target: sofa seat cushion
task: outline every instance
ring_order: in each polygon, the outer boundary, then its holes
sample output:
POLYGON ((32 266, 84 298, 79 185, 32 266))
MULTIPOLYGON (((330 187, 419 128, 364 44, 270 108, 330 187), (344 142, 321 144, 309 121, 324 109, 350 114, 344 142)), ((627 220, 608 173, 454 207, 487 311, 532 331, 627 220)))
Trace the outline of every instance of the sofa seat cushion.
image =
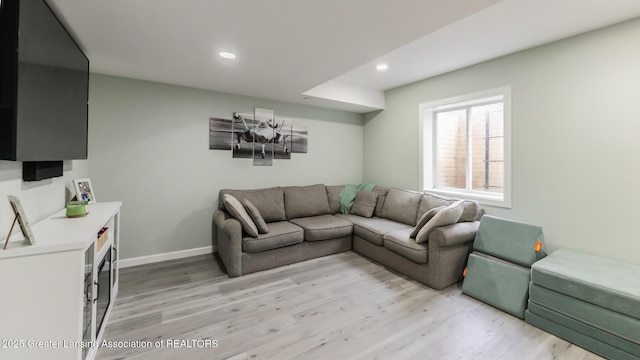
POLYGON ((394 231, 406 229, 414 230, 411 226, 391 220, 376 217, 368 218, 352 215, 338 214, 334 216, 351 221, 354 225, 353 232, 362 238, 376 245, 380 246, 384 246, 383 236, 388 233, 394 231))
POLYGON ((304 231, 304 240, 309 241, 317 241, 337 238, 351 235, 353 231, 353 224, 348 221, 332 215, 320 215, 322 216, 317 216, 293 219, 290 222, 301 227, 304 231))
POLYGON ((426 264, 428 260, 428 249, 427 244, 421 244, 416 242, 410 235, 414 228, 408 228, 388 233, 383 236, 384 247, 418 264, 426 264))
POLYGON ((255 253, 287 246, 303 242, 304 238, 304 234, 303 229, 287 221, 268 223, 270 232, 267 234, 259 234, 257 238, 251 237, 243 237, 242 242, 243 251, 249 253, 255 253))

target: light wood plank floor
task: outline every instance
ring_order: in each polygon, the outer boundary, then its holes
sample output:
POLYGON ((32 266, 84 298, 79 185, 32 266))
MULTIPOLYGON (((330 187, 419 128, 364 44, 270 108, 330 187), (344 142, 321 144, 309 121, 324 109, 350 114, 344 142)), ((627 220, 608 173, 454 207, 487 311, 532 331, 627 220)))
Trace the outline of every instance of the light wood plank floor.
POLYGON ((228 278, 218 261, 209 255, 122 269, 119 293, 103 339, 118 345, 116 341, 153 343, 152 347, 119 347, 98 349, 97 359, 339 359, 601 359, 593 354, 461 293, 460 284, 437 291, 391 271, 352 252, 348 252, 236 278, 228 278), (166 346, 169 339, 188 340, 173 348, 166 346), (212 342, 192 342, 199 339, 212 342), (154 346, 160 340, 162 347, 154 346))

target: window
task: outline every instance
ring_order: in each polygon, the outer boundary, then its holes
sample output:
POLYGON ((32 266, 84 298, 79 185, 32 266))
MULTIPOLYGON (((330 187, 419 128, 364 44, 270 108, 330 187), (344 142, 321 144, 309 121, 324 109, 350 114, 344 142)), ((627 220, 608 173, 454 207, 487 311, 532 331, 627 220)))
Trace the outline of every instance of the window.
POLYGON ((421 154, 420 169, 422 189, 477 200, 484 204, 506 207, 510 206, 510 86, 423 104, 420 105, 421 139, 421 154))

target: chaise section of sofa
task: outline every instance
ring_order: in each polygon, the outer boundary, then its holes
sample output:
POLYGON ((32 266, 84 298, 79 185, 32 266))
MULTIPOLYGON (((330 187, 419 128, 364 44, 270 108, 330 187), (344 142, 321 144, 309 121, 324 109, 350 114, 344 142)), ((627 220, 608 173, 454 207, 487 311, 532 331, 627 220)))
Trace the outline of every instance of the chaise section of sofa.
POLYGON ((353 209, 354 214, 340 214, 340 195, 344 186, 327 186, 317 184, 308 186, 296 186, 251 190, 220 190, 220 199, 226 194, 232 195, 242 202, 247 200, 251 202, 267 223, 270 232, 253 237, 244 232, 241 223, 227 212, 221 200, 213 218, 220 257, 230 277, 237 276, 349 250, 353 250, 390 268, 436 289, 441 289, 459 281, 480 222, 475 220, 479 212, 478 203, 470 201, 464 202, 464 210, 458 222, 434 228, 428 235, 427 240, 418 242, 415 237, 417 221, 431 209, 455 205, 457 200, 413 191, 376 187, 369 193, 357 193, 353 209))
POLYGON ((351 215, 338 215, 347 218, 354 222, 354 230, 353 247, 354 251, 379 262, 388 267, 423 283, 435 289, 441 289, 460 281, 464 267, 479 225, 476 220, 479 211, 478 204, 470 201, 465 203, 462 222, 435 228, 428 236, 428 241, 421 243, 411 236, 419 219, 428 211, 436 207, 453 204, 456 200, 435 195, 399 189, 390 189, 384 195, 385 199, 379 212, 380 217, 362 218, 351 215))

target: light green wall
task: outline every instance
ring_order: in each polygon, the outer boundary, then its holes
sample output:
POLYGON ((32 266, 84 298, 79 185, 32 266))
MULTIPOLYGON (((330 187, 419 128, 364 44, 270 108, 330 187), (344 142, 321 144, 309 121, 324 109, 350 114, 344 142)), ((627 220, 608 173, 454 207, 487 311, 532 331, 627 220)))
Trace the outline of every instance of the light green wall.
POLYGON ((640 152, 640 48, 637 44, 640 37, 640 18, 631 21, 491 61, 391 90, 386 92, 386 110, 365 115, 364 137, 364 181, 413 189, 418 188, 418 104, 506 85, 512 88, 512 168, 513 205, 511 209, 487 208, 489 214, 542 225, 550 248, 566 247, 639 264, 640 242, 638 234, 638 204, 640 200, 640 170, 637 157, 640 152))
POLYGON ((255 188, 292 185, 357 183, 362 181, 363 163, 363 136, 362 115, 234 95, 96 74, 92 74, 90 84, 90 111, 89 140, 90 176, 98 201, 123 200, 121 254, 124 259, 211 246, 211 219, 220 188, 255 188), (209 150, 209 117, 231 118, 233 112, 253 113, 254 107, 273 109, 276 114, 311 120, 298 120, 293 125, 306 126, 309 133, 308 154, 292 154, 292 160, 275 160, 272 167, 253 167, 251 159, 232 159, 231 151, 209 150))
MULTIPOLYGON (((22 181, 22 173, 23 163, 15 161, 0 161, 0 240, 6 239, 7 234, 11 227, 15 215, 7 199, 7 195, 13 195, 19 198, 28 221, 32 224, 64 208, 67 201, 76 194, 71 181, 75 178, 88 178, 89 170, 88 160, 68 160, 63 162, 63 176, 39 181, 28 182, 22 181)), ((19 228, 15 226, 12 233, 21 235, 19 228)))

